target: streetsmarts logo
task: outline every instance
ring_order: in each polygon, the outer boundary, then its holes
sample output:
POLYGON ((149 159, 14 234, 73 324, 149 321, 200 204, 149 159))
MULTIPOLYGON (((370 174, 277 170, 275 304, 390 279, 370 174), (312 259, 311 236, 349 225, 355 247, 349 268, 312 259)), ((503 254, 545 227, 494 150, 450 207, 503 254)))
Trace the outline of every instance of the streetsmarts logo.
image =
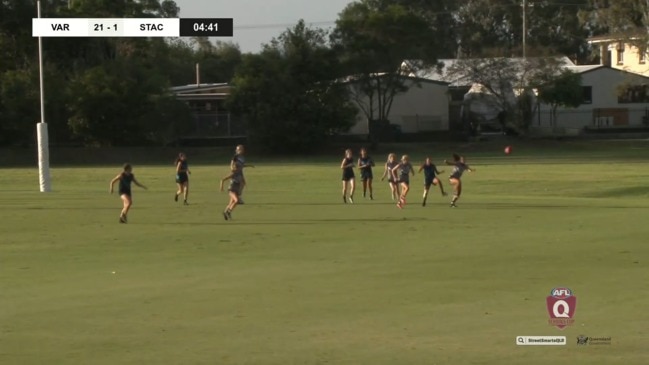
POLYGON ((575 312, 577 299, 573 294, 571 289, 561 287, 552 289, 550 295, 546 299, 547 308, 550 318, 548 321, 549 324, 554 326, 561 330, 573 324, 575 320, 573 318, 575 312))

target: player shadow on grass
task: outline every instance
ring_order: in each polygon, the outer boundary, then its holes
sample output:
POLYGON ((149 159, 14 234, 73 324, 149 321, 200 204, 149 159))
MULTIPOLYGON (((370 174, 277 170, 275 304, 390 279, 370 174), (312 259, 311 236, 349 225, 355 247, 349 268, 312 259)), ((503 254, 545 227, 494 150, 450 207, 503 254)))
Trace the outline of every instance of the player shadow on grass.
MULTIPOLYGON (((340 202, 317 202, 313 203, 305 202, 265 202, 267 203, 251 204, 247 204, 250 206, 312 206, 346 206, 340 202)), ((396 202, 390 201, 381 202, 373 201, 368 201, 366 204, 357 202, 356 198, 355 201, 356 203, 346 205, 352 206, 357 205, 361 206, 380 205, 390 205, 394 206, 396 202)))
POLYGON ((346 218, 301 219, 271 220, 245 220, 247 219, 216 222, 175 222, 171 223, 147 222, 137 223, 143 225, 161 225, 159 224, 198 226, 227 225, 307 225, 330 224, 338 224, 342 222, 392 222, 415 221, 441 221, 441 219, 432 219, 421 217, 404 217, 398 218, 387 217, 383 218, 346 218))
POLYGON ((646 206, 633 206, 611 205, 591 205, 569 204, 533 204, 525 203, 479 202, 472 202, 462 206, 467 209, 475 208, 480 209, 510 209, 514 208, 531 209, 558 209, 575 208, 584 209, 593 208, 616 209, 627 209, 631 208, 640 209, 646 209, 646 206))

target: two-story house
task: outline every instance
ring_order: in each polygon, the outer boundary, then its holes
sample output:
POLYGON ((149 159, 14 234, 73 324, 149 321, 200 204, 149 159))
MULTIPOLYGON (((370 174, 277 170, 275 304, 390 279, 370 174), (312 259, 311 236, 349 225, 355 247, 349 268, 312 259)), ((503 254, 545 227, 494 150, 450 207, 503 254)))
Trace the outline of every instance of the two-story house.
POLYGON ((649 76, 648 48, 639 46, 623 40, 623 38, 608 35, 604 36, 593 37, 589 39, 589 44, 594 45, 599 47, 600 60, 600 64, 613 68, 646 76, 649 76))

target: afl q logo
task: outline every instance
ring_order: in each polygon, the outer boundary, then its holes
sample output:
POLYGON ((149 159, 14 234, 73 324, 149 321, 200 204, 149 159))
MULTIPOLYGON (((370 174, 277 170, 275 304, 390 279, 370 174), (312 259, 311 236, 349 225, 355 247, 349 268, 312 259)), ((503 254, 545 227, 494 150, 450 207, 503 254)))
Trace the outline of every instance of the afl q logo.
POLYGON ((568 288, 561 287, 559 288, 554 288, 546 299, 547 309, 550 317, 548 321, 549 324, 554 326, 561 330, 568 326, 572 325, 574 323, 574 319, 573 319, 576 307, 577 298, 573 295, 572 290, 568 288))

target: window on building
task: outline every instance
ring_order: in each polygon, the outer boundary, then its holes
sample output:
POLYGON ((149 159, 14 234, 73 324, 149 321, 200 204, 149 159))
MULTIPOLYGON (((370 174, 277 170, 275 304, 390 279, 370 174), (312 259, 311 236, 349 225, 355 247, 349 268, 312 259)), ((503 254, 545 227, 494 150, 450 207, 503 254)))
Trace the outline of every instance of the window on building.
POLYGON ((625 45, 621 42, 619 43, 618 43, 616 48, 617 52, 617 64, 620 65, 624 64, 624 57, 625 45))
POLYGON ((582 104, 592 104, 592 86, 584 86, 582 87, 583 99, 582 104))
POLYGON ((624 51, 622 50, 617 50, 617 64, 619 65, 623 65, 624 63, 624 51))
POLYGON ((639 62, 640 64, 644 64, 646 63, 647 49, 645 48, 641 48, 639 51, 639 62))
POLYGON ((649 103, 649 89, 648 85, 631 85, 624 88, 618 96, 618 103, 622 104, 643 103, 649 103))

